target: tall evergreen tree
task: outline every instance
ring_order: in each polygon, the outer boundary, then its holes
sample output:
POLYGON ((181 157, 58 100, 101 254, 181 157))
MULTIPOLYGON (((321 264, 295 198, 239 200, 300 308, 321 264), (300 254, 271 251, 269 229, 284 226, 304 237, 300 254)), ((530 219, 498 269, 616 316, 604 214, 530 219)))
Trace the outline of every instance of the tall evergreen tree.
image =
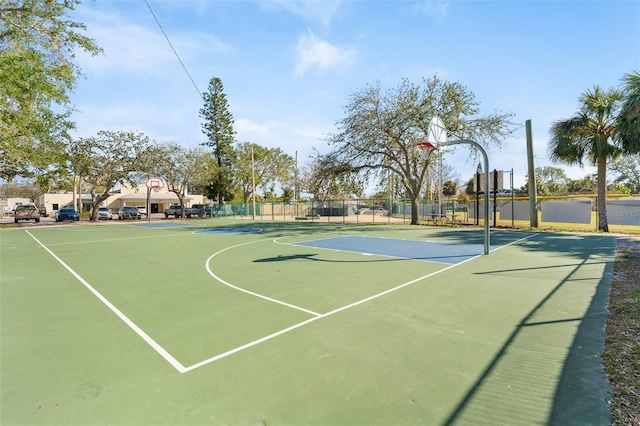
POLYGON ((229 109, 222 82, 218 77, 212 77, 209 83, 208 92, 203 93, 204 104, 200 111, 200 116, 203 120, 202 129, 209 139, 201 145, 212 148, 213 155, 218 167, 217 172, 206 189, 207 198, 216 199, 221 204, 226 200, 233 199, 233 184, 232 173, 235 151, 232 145, 235 141, 235 132, 233 128, 234 119, 229 109))

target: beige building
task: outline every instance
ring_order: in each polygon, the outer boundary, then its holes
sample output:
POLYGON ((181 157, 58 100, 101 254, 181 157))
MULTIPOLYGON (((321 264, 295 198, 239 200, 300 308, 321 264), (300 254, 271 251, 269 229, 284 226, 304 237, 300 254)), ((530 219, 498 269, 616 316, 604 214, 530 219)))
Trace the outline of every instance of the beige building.
POLYGON ((5 199, 0 199, 0 217, 9 216, 16 207, 20 205, 26 205, 33 204, 31 200, 27 198, 9 198, 5 199))
MULTIPOLYGON (((175 193, 169 191, 165 188, 148 190, 143 183, 134 187, 123 186, 106 200, 103 205, 113 210, 114 212, 123 206, 147 206, 147 195, 149 195, 150 213, 160 213, 166 208, 174 204, 179 204, 179 200, 175 193)), ((48 212, 54 212, 64 207, 73 207, 73 193, 68 191, 52 193, 45 194, 40 197, 40 206, 45 206, 48 212)), ((200 204, 204 203, 204 196, 200 195, 188 194, 184 199, 185 208, 195 204, 200 204)), ((91 207, 91 194, 82 194, 82 210, 89 210, 91 207)))

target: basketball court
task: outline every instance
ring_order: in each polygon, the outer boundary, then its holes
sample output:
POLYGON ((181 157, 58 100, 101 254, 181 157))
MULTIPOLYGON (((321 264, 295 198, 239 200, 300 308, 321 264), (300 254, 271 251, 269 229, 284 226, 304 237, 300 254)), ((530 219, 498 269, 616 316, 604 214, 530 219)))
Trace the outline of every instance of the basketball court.
POLYGON ((131 224, 65 225, 1 231, 1 424, 302 424, 327 425, 392 424, 602 424, 608 422, 607 383, 599 361, 616 238, 608 235, 491 231, 491 253, 484 254, 484 231, 475 229, 265 222, 239 223, 221 220, 201 220, 189 226, 153 227, 131 224))

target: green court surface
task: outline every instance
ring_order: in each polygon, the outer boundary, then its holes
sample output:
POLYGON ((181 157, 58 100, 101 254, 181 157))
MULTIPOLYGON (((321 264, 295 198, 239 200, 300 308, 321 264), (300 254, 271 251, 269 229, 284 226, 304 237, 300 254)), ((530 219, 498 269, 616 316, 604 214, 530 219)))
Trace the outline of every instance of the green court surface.
POLYGON ((609 424, 608 385, 598 356, 603 348, 606 309, 616 239, 610 235, 491 231, 491 254, 482 256, 483 232, 477 229, 327 224, 204 220, 190 223, 68 225, 31 227, 0 231, 1 384, 0 421, 2 425, 446 425, 609 424))

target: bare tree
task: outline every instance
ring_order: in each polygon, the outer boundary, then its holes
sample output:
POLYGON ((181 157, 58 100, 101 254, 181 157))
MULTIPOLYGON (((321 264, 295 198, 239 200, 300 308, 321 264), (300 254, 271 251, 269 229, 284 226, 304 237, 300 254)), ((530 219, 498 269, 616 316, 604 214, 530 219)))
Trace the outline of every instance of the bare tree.
POLYGON ((379 84, 371 85, 350 95, 345 110, 346 116, 338 122, 339 132, 330 136, 327 143, 334 149, 324 157, 323 162, 329 166, 326 172, 338 176, 379 176, 390 172, 398 176, 411 200, 412 206, 412 224, 418 224, 418 201, 432 159, 430 150, 424 151, 417 148, 416 144, 425 140, 432 117, 439 116, 445 123, 449 134, 464 139, 471 139, 486 146, 492 144, 499 147, 505 139, 516 130, 509 120, 513 114, 496 112, 480 116, 478 103, 472 93, 459 83, 443 81, 435 76, 423 79, 423 85, 415 85, 404 78, 398 88, 383 92, 379 84))

